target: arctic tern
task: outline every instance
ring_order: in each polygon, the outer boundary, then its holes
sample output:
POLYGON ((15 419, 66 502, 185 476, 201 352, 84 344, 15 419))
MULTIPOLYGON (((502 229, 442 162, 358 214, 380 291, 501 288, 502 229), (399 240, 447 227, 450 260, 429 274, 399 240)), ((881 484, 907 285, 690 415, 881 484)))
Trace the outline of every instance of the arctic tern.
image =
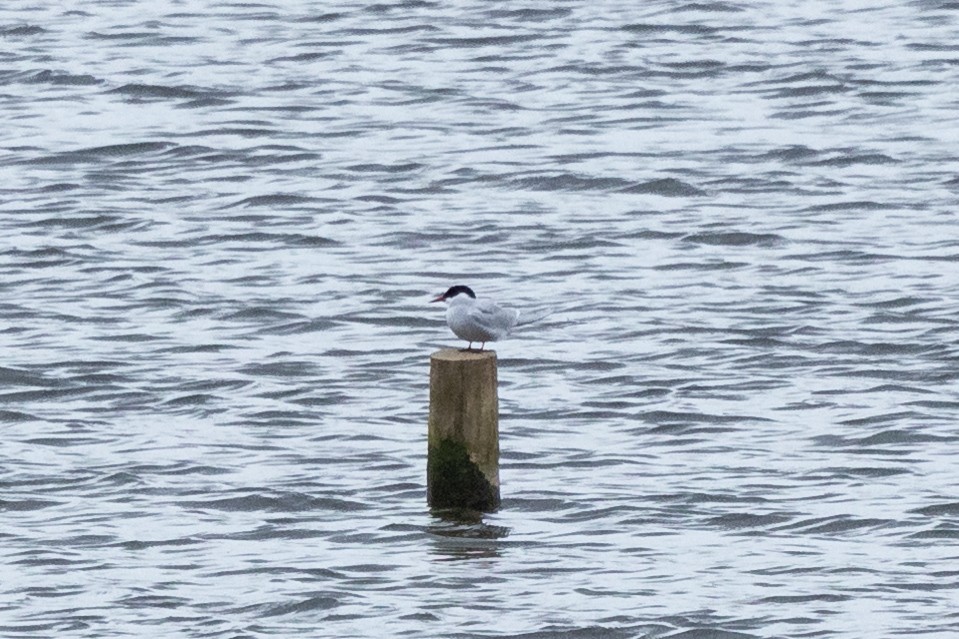
POLYGON ((472 343, 481 342, 480 350, 484 349, 486 343, 500 340, 508 336, 517 325, 533 321, 537 318, 525 319, 520 323, 520 311, 513 309, 506 309, 488 300, 477 300, 474 291, 465 285, 454 285, 430 302, 447 302, 446 318, 448 326, 456 336, 469 342, 468 350, 472 350, 472 343))

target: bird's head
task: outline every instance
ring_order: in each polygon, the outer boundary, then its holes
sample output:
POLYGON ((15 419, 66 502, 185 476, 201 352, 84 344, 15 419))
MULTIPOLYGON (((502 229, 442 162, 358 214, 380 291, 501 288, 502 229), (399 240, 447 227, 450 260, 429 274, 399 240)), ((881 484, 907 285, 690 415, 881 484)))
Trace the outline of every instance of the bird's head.
POLYGON ((474 292, 469 287, 462 285, 456 285, 451 287, 444 293, 431 300, 431 302, 449 301, 451 299, 459 295, 463 295, 475 299, 476 297, 474 292))

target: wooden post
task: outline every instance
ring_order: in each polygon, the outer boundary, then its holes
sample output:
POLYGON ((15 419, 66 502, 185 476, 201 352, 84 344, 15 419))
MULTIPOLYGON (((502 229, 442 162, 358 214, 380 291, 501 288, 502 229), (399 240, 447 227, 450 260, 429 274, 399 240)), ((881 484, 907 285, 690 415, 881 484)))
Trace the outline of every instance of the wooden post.
POLYGON ((463 351, 455 349, 443 349, 432 354, 430 376, 430 406, 428 431, 427 500, 433 508, 465 508, 485 512, 495 510, 500 502, 498 463, 499 459, 497 378, 496 355, 493 351, 463 351))

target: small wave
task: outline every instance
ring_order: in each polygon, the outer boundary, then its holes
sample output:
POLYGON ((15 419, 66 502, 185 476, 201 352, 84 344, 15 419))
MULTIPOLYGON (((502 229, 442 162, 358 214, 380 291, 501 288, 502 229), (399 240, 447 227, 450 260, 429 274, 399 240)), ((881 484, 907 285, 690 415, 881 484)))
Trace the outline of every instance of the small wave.
POLYGON ((873 165, 894 164, 899 163, 899 161, 887 155, 879 153, 845 153, 829 158, 805 163, 811 166, 828 166, 842 168, 858 165, 873 165))
POLYGON ((176 145, 169 142, 139 142, 135 143, 128 143, 116 144, 85 148, 73 152, 77 154, 99 156, 111 156, 109 157, 135 155, 147 153, 156 153, 164 151, 176 145))
POLYGON ((27 36, 38 35, 47 31, 40 26, 32 25, 17 25, 19 26, 7 27, 0 27, 0 37, 17 36, 27 36))
POLYGON ((783 242, 783 238, 775 234, 757 234, 746 232, 704 232, 685 236, 682 241, 705 245, 728 246, 757 246, 766 247, 775 246, 783 242))
POLYGON ((255 377, 266 377, 295 378, 316 375, 318 368, 315 362, 307 361, 284 361, 280 362, 275 362, 259 364, 252 364, 245 366, 241 369, 242 373, 255 377))
POLYGON ((826 82, 837 82, 841 81, 838 77, 823 70, 818 70, 814 71, 804 72, 794 74, 783 78, 777 78, 769 80, 763 83, 774 84, 786 84, 801 83, 813 81, 826 82))
POLYGON ((6 410, 0 410, 0 422, 7 422, 11 423, 32 421, 36 419, 35 416, 20 411, 6 410))
POLYGON ((29 223, 24 226, 39 228, 61 228, 77 230, 82 229, 96 229, 116 231, 127 228, 136 228, 142 225, 143 221, 135 220, 123 220, 118 216, 102 214, 89 216, 60 216, 40 219, 29 223))
POLYGON ((705 424, 738 424, 753 423, 759 421, 771 421, 755 417, 736 415, 723 415, 692 412, 683 412, 663 410, 654 410, 637 415, 643 421, 666 429, 676 426, 687 426, 705 424))
POLYGON ((229 321, 260 322, 267 320, 281 320, 288 321, 305 319, 301 315, 294 313, 277 310, 273 308, 261 306, 257 306, 236 311, 223 316, 222 320, 229 321))
POLYGON ((760 515, 748 513, 732 513, 711 518, 705 522, 709 525, 727 529, 764 528, 770 526, 783 523, 791 519, 791 516, 780 514, 768 514, 760 515))
POLYGON ((763 160, 768 160, 772 159, 788 161, 801 161, 817 156, 820 152, 801 145, 794 145, 771 150, 758 157, 763 160))
POLYGON ((48 500, 35 499, 15 500, 10 500, 0 499, 0 512, 9 511, 33 511, 55 506, 59 505, 63 502, 59 502, 48 500))
MULTIPOLYGON (((720 69, 724 68, 726 64, 720 61, 712 59, 693 59, 691 60, 684 60, 677 62, 665 62, 660 65, 670 69, 675 69, 688 72, 705 73, 713 73, 720 69)), ((682 77, 691 77, 691 74, 687 74, 682 77)))
MULTIPOLYGON (((863 451, 876 447, 885 447, 890 453, 901 454, 906 454, 913 448, 909 445, 923 443, 946 443, 955 441, 956 437, 948 437, 907 431, 899 429, 888 429, 863 437, 846 437, 835 435, 824 435, 813 438, 816 443, 822 446, 832 448, 846 448, 863 451)), ((868 425, 895 422, 904 418, 904 415, 915 417, 919 414, 909 413, 902 413, 895 415, 878 415, 873 417, 845 421, 845 425, 868 425)))
POLYGON ((225 106, 233 103, 233 100, 224 98, 210 97, 204 97, 191 100, 178 105, 178 108, 189 109, 195 109, 208 107, 225 106))
POLYGON ((697 3, 693 2, 679 6, 668 11, 673 13, 690 12, 717 13, 736 13, 746 11, 745 7, 736 6, 725 2, 705 3, 697 3))
POLYGON ((23 369, 12 368, 0 366, 0 384, 5 385, 35 386, 48 387, 60 386, 60 381, 50 379, 23 369))
POLYGON ((631 183, 620 178, 599 178, 585 177, 568 173, 550 175, 535 176, 520 178, 513 181, 516 186, 536 191, 586 191, 619 190, 628 187, 631 183))
POLYGON ((423 32, 439 32, 438 28, 431 25, 413 25, 398 27, 387 27, 379 28, 359 27, 342 30, 340 33, 346 36, 377 36, 414 33, 423 32))
POLYGON ((364 202, 371 202, 381 204, 397 204, 403 202, 404 200, 396 197, 381 195, 362 195, 354 198, 354 200, 364 202))
POLYGON ((191 537, 186 537, 182 538, 177 538, 145 541, 143 540, 132 540, 115 544, 117 546, 126 550, 144 550, 153 548, 189 546, 205 543, 202 540, 191 537))
POLYGON ((629 186, 620 190, 622 193, 659 195, 669 197, 692 197, 705 195, 705 192, 683 181, 673 178, 663 178, 629 186))
POLYGON ((347 16, 349 14, 343 13, 330 12, 313 16, 311 16, 301 19, 303 22, 312 23, 330 23, 341 19, 347 16))
POLYGON ((186 607, 193 602, 189 599, 181 597, 154 595, 136 595, 120 598, 116 603, 125 608, 134 609, 154 608, 167 609, 180 609, 186 607))
POLYGON ((25 80, 30 83, 47 84, 66 86, 85 86, 98 85, 104 82, 88 74, 76 75, 64 72, 54 72, 49 70, 45 70, 36 73, 25 80))
POLYGON ((870 518, 863 519, 850 517, 842 517, 816 525, 803 528, 803 532, 809 534, 834 533, 841 533, 866 528, 872 529, 885 527, 895 523, 893 520, 870 518))
POLYGON ((425 165, 418 163, 404 163, 392 165, 374 164, 367 164, 353 165, 346 168, 352 172, 371 173, 402 173, 415 171, 424 168, 425 165))
POLYGON ((320 52, 307 52, 289 56, 285 56, 274 58, 270 60, 271 63, 284 62, 310 62, 316 60, 320 60, 335 57, 336 53, 332 51, 324 51, 320 52))
POLYGON ((137 142, 135 143, 125 143, 85 148, 76 150, 60 152, 30 160, 28 164, 43 165, 52 165, 102 162, 104 158, 127 158, 133 156, 158 153, 166 150, 176 145, 168 142, 137 142))
POLYGON ((494 36, 459 38, 435 38, 429 39, 429 43, 457 48, 504 47, 509 45, 522 44, 540 40, 545 36, 530 34, 524 34, 522 35, 510 35, 494 36))
POLYGON ((850 89, 841 84, 829 84, 827 85, 813 85, 798 87, 791 87, 781 88, 772 93, 769 97, 776 99, 803 97, 813 97, 828 94, 844 93, 850 89))
POLYGON ((282 193, 271 194, 249 197, 224 207, 224 208, 241 207, 249 208, 256 207, 285 206, 289 206, 293 205, 315 203, 316 199, 311 197, 282 193))
POLYGON ((513 181, 519 187, 540 191, 607 191, 632 194, 650 194, 672 197, 704 195, 704 192, 686 183, 674 178, 657 179, 642 183, 635 183, 621 178, 611 177, 587 177, 569 173, 535 176, 520 178, 513 181))
POLYGON ((785 604, 789 604, 815 602, 837 602, 848 601, 853 598, 849 595, 844 595, 826 593, 822 594, 796 595, 781 595, 762 598, 760 602, 764 603, 785 604))
POLYGON ((336 326, 336 322, 325 319, 314 319, 312 320, 299 320, 276 326, 272 326, 270 330, 271 334, 282 335, 292 335, 316 333, 328 330, 336 326))
POLYGON ((155 341, 161 339, 159 336, 143 333, 134 332, 132 333, 116 333, 104 335, 99 335, 91 337, 91 339, 98 341, 128 343, 142 343, 155 341))
POLYGON ((335 246, 339 243, 326 237, 299 234, 295 233, 280 233, 250 232, 248 233, 224 234, 209 235, 189 241, 191 245, 201 245, 231 243, 261 243, 279 246, 314 248, 321 248, 335 246))
POLYGON ((490 11, 489 15, 494 18, 509 19, 525 22, 537 22, 567 17, 573 14, 573 9, 557 7, 552 8, 530 8, 508 9, 495 9, 490 11))
POLYGON ((160 99, 197 99, 211 97, 224 97, 220 94, 209 90, 186 86, 170 86, 132 83, 108 90, 107 94, 116 94, 141 99, 155 98, 160 99))
POLYGON ((333 609, 341 604, 335 597, 325 596, 315 596, 303 600, 278 604, 273 604, 262 607, 261 612, 263 617, 279 616, 291 614, 300 614, 312 611, 323 611, 333 609))
POLYGON ((830 203, 806 207, 803 211, 814 212, 848 211, 863 210, 886 210, 898 208, 896 205, 869 201, 846 201, 842 202, 830 203))
POLYGON ((717 628, 695 628, 670 635, 658 635, 660 639, 757 639, 756 635, 747 634, 738 632, 722 630, 717 628))
POLYGON ((642 23, 638 24, 631 24, 620 27, 624 31, 636 34, 654 34, 669 33, 693 35, 710 35, 718 32, 717 28, 704 25, 686 24, 651 24, 642 23))
POLYGON ((921 298, 910 296, 903 296, 901 297, 894 297, 886 300, 882 300, 870 303, 863 304, 863 306, 877 308, 889 308, 896 309, 921 305, 938 301, 932 298, 921 298))
POLYGON ((151 46, 168 46, 180 44, 188 44, 198 42, 200 38, 187 36, 170 36, 151 31, 145 32, 121 32, 109 33, 91 32, 85 35, 86 39, 122 43, 126 43, 122 46, 138 45, 151 46))
MULTIPOLYGON (((582 74, 592 76, 608 76, 622 74, 628 74, 637 75, 645 72, 646 68, 632 65, 605 65, 597 63, 580 63, 563 65, 547 68, 546 73, 564 73, 569 72, 582 74)), ((627 97, 650 97, 650 92, 640 92, 631 94, 627 97)), ((592 116, 585 115, 578 119, 585 124, 591 121, 592 116)), ((655 95, 662 95, 662 92, 651 92, 655 95)), ((568 118, 563 118, 562 121, 572 121, 568 118)))
POLYGON ((831 353, 853 354, 873 356, 919 354, 928 351, 932 348, 929 344, 892 342, 870 343, 851 340, 834 341, 815 346, 818 352, 831 353))
POLYGON ((959 529, 949 526, 942 526, 931 530, 926 530, 913 533, 907 536, 911 539, 936 540, 959 540, 959 529))
POLYGON ((203 393, 194 393, 192 394, 184 395, 173 398, 163 403, 166 405, 175 407, 184 406, 194 406, 207 404, 209 402, 218 399, 216 396, 203 393))
POLYGON ((942 516, 955 517, 959 516, 959 502, 947 502, 923 507, 911 510, 908 512, 928 516, 933 516, 938 517, 942 516))
POLYGON ((287 513, 313 511, 350 511, 365 510, 366 506, 358 502, 332 498, 319 498, 297 493, 263 494, 256 493, 242 496, 202 501, 192 501, 180 502, 180 506, 187 509, 214 510, 233 512, 283 512, 287 513))

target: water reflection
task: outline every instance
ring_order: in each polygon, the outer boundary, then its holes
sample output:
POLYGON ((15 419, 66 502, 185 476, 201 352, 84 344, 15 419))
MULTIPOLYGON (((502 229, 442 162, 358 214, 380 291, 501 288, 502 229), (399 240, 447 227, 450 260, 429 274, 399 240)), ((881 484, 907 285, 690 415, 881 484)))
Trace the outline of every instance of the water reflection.
POLYGON ((441 560, 450 561, 498 558, 506 545, 505 541, 510 533, 510 528, 486 523, 483 512, 467 509, 430 509, 435 522, 426 528, 432 545, 431 551, 441 560))

